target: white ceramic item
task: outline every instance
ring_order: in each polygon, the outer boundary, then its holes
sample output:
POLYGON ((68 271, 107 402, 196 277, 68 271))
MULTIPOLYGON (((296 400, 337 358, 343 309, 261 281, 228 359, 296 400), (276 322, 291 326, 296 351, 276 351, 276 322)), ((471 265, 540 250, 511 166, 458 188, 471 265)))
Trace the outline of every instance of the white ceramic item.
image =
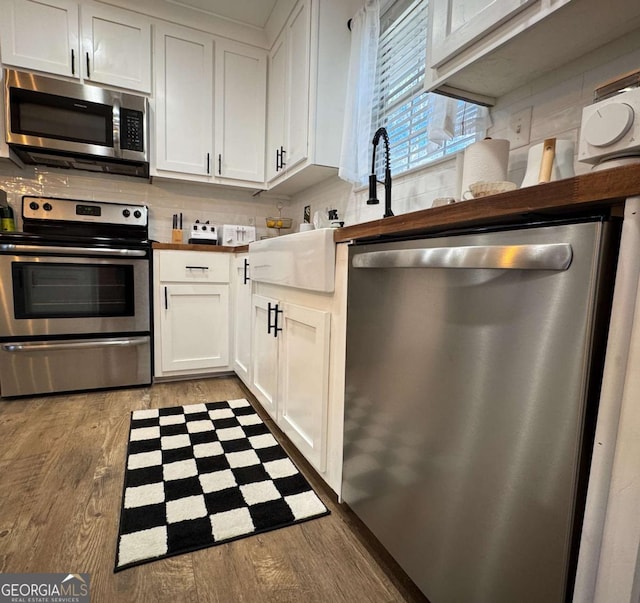
MULTIPOLYGON (((557 139, 555 142, 555 155, 552 166, 551 177, 551 181, 572 177, 575 175, 574 168, 574 143, 570 140, 563 140, 557 139)), ((521 187, 525 187, 535 185, 539 183, 540 168, 542 160, 544 147, 544 142, 531 147, 528 152, 527 167, 526 172, 521 187)))

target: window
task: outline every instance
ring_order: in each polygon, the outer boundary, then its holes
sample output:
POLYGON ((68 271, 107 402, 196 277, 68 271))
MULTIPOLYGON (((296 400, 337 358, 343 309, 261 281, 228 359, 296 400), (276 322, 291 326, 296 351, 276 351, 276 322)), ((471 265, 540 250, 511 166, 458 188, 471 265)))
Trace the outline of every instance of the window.
MULTIPOLYGON (((390 168, 393 175, 399 174, 461 150, 485 134, 480 124, 481 110, 478 105, 460 100, 452 101, 455 112, 453 119, 453 136, 438 143, 431 140, 434 110, 440 95, 425 93, 423 89, 425 69, 427 34, 427 0, 397 0, 381 17, 381 33, 379 43, 376 86, 372 124, 374 130, 385 125, 389 135, 391 150, 390 168)), ((382 172, 382 158, 384 154, 380 152, 378 167, 382 172)))

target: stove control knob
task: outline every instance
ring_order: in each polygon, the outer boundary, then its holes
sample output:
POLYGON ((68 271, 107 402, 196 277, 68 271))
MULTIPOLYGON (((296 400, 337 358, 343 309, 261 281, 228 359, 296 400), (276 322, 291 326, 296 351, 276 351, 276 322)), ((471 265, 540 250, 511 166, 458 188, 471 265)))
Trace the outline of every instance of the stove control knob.
POLYGON ((52 210, 52 205, 48 202, 43 205, 43 209, 48 212, 52 210))
POLYGON ((142 214, 141 213, 139 210, 135 210, 134 213, 134 217, 138 219, 140 218, 142 214))
POLYGON ((130 215, 130 210, 128 209, 124 209, 122 213, 125 218, 128 218, 130 215))
POLYGON ((34 211, 37 211, 39 208, 40 207, 38 203, 34 201, 33 201, 29 203, 29 208, 34 211))

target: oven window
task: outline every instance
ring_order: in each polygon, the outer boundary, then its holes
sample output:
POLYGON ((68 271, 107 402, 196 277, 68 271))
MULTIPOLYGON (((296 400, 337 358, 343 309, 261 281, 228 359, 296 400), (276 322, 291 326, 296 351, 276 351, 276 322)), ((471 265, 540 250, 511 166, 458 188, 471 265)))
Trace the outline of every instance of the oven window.
POLYGON ((12 269, 14 288, 15 319, 105 317, 134 316, 134 278, 132 265, 81 264, 60 263, 12 262, 12 269))

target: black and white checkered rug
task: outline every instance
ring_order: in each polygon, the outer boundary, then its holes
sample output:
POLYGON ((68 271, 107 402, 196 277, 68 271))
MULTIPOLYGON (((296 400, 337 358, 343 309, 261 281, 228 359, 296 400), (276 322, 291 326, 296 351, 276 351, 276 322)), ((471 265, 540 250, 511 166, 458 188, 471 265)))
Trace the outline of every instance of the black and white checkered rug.
POLYGON ((283 527, 328 514, 328 511, 246 399, 239 399, 167 408, 134 411, 132 415, 115 570, 120 570, 147 562, 216 545, 250 535, 283 527))

